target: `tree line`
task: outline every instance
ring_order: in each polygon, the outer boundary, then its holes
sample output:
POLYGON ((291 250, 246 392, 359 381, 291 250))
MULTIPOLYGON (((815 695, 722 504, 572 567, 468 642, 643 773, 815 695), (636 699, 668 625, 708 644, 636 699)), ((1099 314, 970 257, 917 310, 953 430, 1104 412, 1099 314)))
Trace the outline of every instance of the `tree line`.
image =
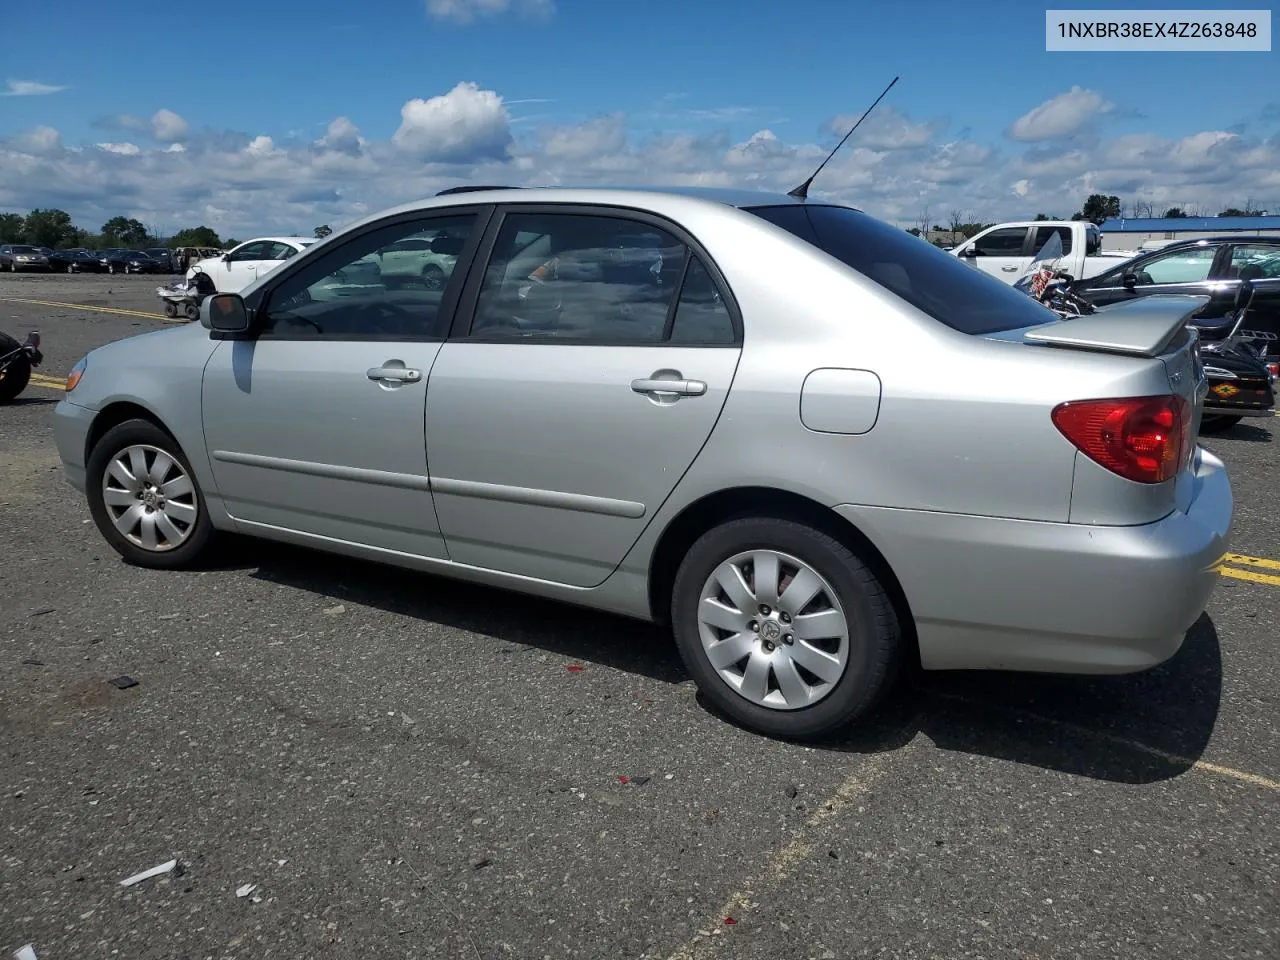
POLYGON ((224 248, 233 246, 238 242, 233 238, 222 239, 213 229, 203 225, 181 229, 168 238, 160 236, 137 219, 119 216, 109 219, 97 233, 75 226, 68 212, 53 208, 37 208, 24 215, 12 212, 0 213, 0 243, 23 243, 55 249, 77 248, 100 249, 115 247, 124 248, 157 247, 207 247, 224 248))

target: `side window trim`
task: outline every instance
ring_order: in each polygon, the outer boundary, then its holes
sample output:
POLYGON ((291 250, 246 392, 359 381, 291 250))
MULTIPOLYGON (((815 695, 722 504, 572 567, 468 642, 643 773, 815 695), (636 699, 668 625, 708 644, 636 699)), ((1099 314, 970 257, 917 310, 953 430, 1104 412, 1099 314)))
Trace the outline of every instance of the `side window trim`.
POLYGON ((479 342, 526 343, 533 345, 581 345, 716 348, 740 348, 743 341, 743 325, 740 307, 719 266, 702 245, 680 224, 653 212, 623 205, 540 202, 511 202, 494 205, 493 212, 469 266, 447 334, 447 340, 479 342), (578 215, 631 220, 666 231, 685 246, 686 253, 682 267, 680 289, 670 306, 663 340, 630 345, 592 339, 558 340, 471 340, 470 334, 478 306, 480 293, 505 217, 513 215, 578 215), (735 335, 732 343, 672 343, 668 340, 689 266, 694 255, 700 259, 729 313, 735 335))
POLYGON ((668 313, 666 318, 660 343, 670 343, 676 318, 681 300, 684 294, 685 286, 691 263, 695 255, 690 247, 686 244, 679 280, 676 286, 676 294, 669 305, 668 313))
MULTIPOLYGON (((476 262, 476 253, 494 216, 494 206, 469 204, 432 207, 396 214, 365 225, 357 232, 343 238, 339 245, 332 247, 316 258, 306 258, 307 248, 285 261, 271 273, 271 281, 254 291, 246 301, 246 306, 252 313, 269 308, 272 294, 302 271, 310 269, 316 263, 340 259, 349 245, 374 232, 403 224, 475 216, 475 222, 462 249, 458 254, 452 277, 460 277, 459 282, 447 284, 439 309, 443 320, 438 331, 432 335, 394 338, 415 342, 443 342, 456 318, 461 297, 476 262)), ((274 341, 329 342, 342 339, 338 337, 292 336, 264 332, 256 334, 252 338, 274 341)), ((382 337, 369 337, 368 343, 389 339, 382 337)))

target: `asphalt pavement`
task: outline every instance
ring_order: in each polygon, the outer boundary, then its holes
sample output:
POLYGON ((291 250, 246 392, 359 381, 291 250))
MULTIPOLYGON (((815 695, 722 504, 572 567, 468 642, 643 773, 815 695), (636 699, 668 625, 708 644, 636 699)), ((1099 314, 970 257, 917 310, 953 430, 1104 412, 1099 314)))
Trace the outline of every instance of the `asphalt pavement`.
MULTIPOLYGON (((155 573, 124 566, 94 529, 82 497, 62 480, 50 430, 58 379, 92 346, 166 325, 153 290, 165 277, 0 277, 0 329, 19 338, 38 326, 48 360, 18 403, 0 409, 0 649, 6 684, 0 703, 0 954, 32 943, 39 957, 713 958, 1273 958, 1280 955, 1280 567, 1237 560, 1174 660, 1143 675, 1099 679, 977 674, 911 676, 874 722, 836 746, 800 747, 759 738, 718 718, 697 697, 666 634, 641 624, 491 590, 280 546, 239 541, 208 571, 155 573), (119 881, 174 858, 181 868, 127 887, 119 881)), ((1237 500, 1236 552, 1265 561, 1280 561, 1280 513, 1275 488, 1279 420, 1271 418, 1204 441, 1228 462, 1237 500)))

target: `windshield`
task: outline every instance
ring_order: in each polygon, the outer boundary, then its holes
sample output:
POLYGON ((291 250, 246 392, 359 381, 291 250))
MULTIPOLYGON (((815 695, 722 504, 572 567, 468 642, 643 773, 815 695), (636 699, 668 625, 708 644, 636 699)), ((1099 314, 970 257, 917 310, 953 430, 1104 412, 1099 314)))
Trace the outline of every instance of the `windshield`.
POLYGON ((16 253, 31 253, 36 252, 34 247, 27 245, 13 245, 12 250, 16 253))
POLYGON ((849 207, 809 204, 790 204, 782 206, 753 207, 744 209, 809 242, 947 326, 962 333, 980 335, 1042 324, 1057 319, 1047 308, 1004 283, 964 263, 960 259, 907 232, 849 207))

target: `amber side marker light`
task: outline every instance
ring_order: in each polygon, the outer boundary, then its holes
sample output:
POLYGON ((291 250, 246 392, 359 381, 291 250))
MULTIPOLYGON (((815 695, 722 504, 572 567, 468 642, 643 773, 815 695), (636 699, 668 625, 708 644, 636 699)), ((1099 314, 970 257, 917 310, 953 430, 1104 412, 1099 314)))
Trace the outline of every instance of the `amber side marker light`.
POLYGON ((86 365, 86 360, 82 358, 73 366, 66 379, 65 392, 69 393, 76 387, 83 375, 86 365))

